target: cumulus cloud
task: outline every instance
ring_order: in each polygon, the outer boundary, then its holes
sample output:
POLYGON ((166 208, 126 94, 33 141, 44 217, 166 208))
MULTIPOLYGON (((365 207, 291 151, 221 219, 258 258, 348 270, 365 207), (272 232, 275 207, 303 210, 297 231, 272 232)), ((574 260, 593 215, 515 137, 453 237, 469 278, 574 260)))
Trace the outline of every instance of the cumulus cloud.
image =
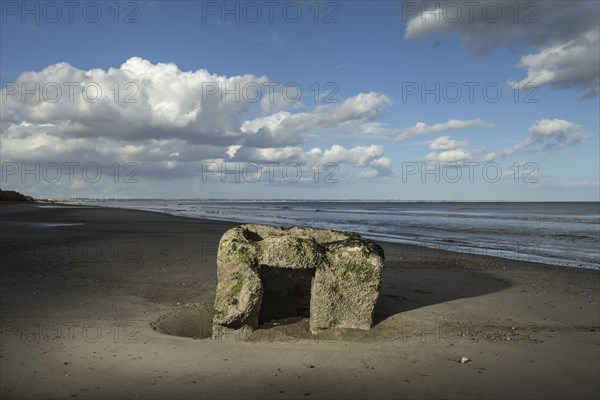
POLYGON ((125 160, 144 164, 143 173, 158 177, 185 177, 197 174, 204 160, 245 160, 249 162, 279 159, 297 163, 334 162, 359 169, 363 173, 382 176, 391 174, 390 160, 380 146, 358 146, 350 148, 334 145, 327 149, 314 148, 307 151, 299 146, 312 140, 311 132, 327 128, 343 135, 361 131, 361 126, 382 118, 384 108, 391 101, 381 93, 360 93, 336 104, 320 105, 309 111, 293 112, 282 110, 277 97, 273 108, 265 106, 264 98, 247 101, 255 95, 249 91, 270 80, 265 76, 245 75, 227 76, 211 73, 206 70, 182 71, 173 63, 154 63, 137 57, 131 57, 118 68, 82 70, 65 63, 51 65, 41 70, 22 73, 15 83, 2 88, 1 153, 3 161, 49 162, 64 161, 84 162, 89 161, 105 162, 109 165, 116 161, 125 160), (34 92, 23 95, 23 88, 34 92), (261 112, 267 115, 248 118, 261 112))
POLYGON ((532 153, 549 150, 558 149, 575 145, 581 143, 586 140, 589 136, 582 127, 570 121, 559 119, 543 119, 535 122, 529 129, 530 135, 523 141, 510 148, 504 150, 497 156, 500 158, 505 158, 516 154, 525 152, 532 153))
POLYGON ((283 164, 295 162, 305 165, 313 165, 316 163, 322 167, 329 163, 334 163, 338 165, 347 165, 352 167, 366 169, 360 173, 360 177, 389 176, 393 175, 390 158, 386 155, 383 147, 379 145, 361 146, 357 146, 350 148, 346 148, 340 145, 333 145, 328 149, 312 148, 307 151, 297 146, 292 146, 273 148, 242 147, 235 155, 234 161, 262 163, 274 163, 283 164))
POLYGON ((437 152, 431 152, 427 154, 424 158, 425 161, 430 162, 434 162, 445 163, 472 160, 473 155, 468 149, 464 148, 456 148, 458 149, 447 150, 436 153, 437 152))
POLYGON ((600 2, 592 1, 545 1, 533 2, 524 0, 517 2, 502 2, 485 0, 474 3, 446 2, 436 0, 420 2, 419 10, 408 21, 404 37, 411 39, 421 39, 436 34, 456 34, 460 36, 463 47, 470 53, 483 57, 500 45, 516 52, 522 52, 527 48, 536 48, 537 52, 525 55, 521 59, 519 66, 527 70, 527 76, 519 80, 510 80, 511 85, 519 81, 521 90, 528 82, 537 85, 551 85, 562 88, 577 88, 585 91, 584 97, 594 97, 599 95, 600 55, 598 48, 600 2))
POLYGON ((461 141, 457 141, 452 139, 448 136, 441 136, 431 142, 428 146, 430 150, 442 151, 449 150, 453 150, 459 148, 463 148, 468 146, 468 140, 461 141))
POLYGON ((393 175, 391 168, 391 160, 385 154, 383 147, 379 145, 363 146, 358 146, 348 149, 338 145, 334 145, 329 149, 324 151, 315 148, 309 151, 310 156, 316 159, 320 159, 326 162, 341 163, 345 163, 355 167, 366 167, 370 169, 362 174, 362 176, 370 177, 371 176, 389 176, 393 175))
POLYGON ((464 161, 472 161, 480 156, 485 150, 484 148, 479 148, 471 149, 468 140, 461 140, 461 141, 452 139, 448 136, 441 136, 431 142, 428 147, 431 151, 423 157, 423 161, 434 163, 456 163, 464 161))
POLYGON ((400 129, 397 139, 399 142, 417 136, 448 131, 455 131, 473 128, 491 128, 494 126, 480 119, 458 120, 454 118, 443 123, 440 123, 429 125, 423 122, 418 122, 412 127, 400 129))
POLYGON ((598 31, 589 31, 577 40, 573 40, 546 48, 537 53, 527 55, 522 57, 519 66, 527 70, 527 76, 518 82, 509 81, 508 85, 512 87, 523 88, 531 82, 538 86, 549 84, 559 87, 569 88, 573 87, 585 89, 584 98, 590 98, 600 96, 600 44, 598 31))
POLYGON ((428 147, 430 151, 423 157, 423 161, 444 163, 467 161, 481 161, 488 162, 502 159, 522 153, 535 153, 573 146, 586 140, 589 136, 582 127, 570 121, 559 119, 541 119, 530 126, 528 138, 511 147, 498 152, 491 152, 483 147, 471 148, 467 140, 455 140, 447 136, 441 136, 430 142, 428 147))
POLYGON ((69 129, 60 133, 66 137, 114 137, 127 140, 168 139, 177 138, 196 143, 226 142, 228 138, 238 136, 242 116, 252 108, 252 102, 238 101, 231 95, 223 97, 221 92, 210 94, 216 88, 235 88, 237 84, 241 91, 244 85, 266 82, 268 78, 249 75, 227 77, 214 74, 202 69, 192 72, 181 71, 175 64, 153 63, 138 57, 132 57, 118 68, 82 70, 65 63, 51 65, 40 71, 25 72, 17 78, 18 92, 13 95, 14 86, 2 90, 3 101, 8 113, 18 113, 26 121, 33 123, 69 123, 69 129), (38 95, 24 95, 24 89, 33 90, 38 95))
POLYGON ((387 96, 373 92, 369 93, 360 93, 340 103, 320 106, 311 112, 293 113, 286 111, 281 111, 271 115, 243 122, 242 132, 252 134, 245 139, 246 145, 258 147, 291 146, 303 143, 306 139, 305 133, 315 129, 324 128, 343 128, 352 127, 356 129, 362 124, 382 118, 384 108, 391 102, 387 96))

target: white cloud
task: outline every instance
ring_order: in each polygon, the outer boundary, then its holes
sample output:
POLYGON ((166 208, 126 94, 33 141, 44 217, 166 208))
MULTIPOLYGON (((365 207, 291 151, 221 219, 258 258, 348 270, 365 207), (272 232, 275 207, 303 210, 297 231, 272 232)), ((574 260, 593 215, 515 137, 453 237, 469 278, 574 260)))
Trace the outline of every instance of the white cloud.
POLYGON ((298 145, 310 142, 312 133, 327 129, 341 136, 362 133, 361 126, 382 118, 384 107, 391 102, 385 95, 377 93, 360 93, 338 103, 318 106, 312 110, 303 112, 279 111, 252 119, 246 117, 251 111, 264 111, 266 105, 237 98, 232 94, 221 96, 218 90, 260 84, 269 81, 267 77, 254 75, 222 76, 200 69, 196 71, 182 71, 174 64, 154 63, 134 56, 117 68, 82 70, 65 63, 48 66, 42 70, 22 73, 17 79, 16 88, 47 87, 53 90, 46 92, 40 88, 39 99, 32 95, 21 98, 20 93, 10 94, 15 86, 2 89, 1 153, 3 161, 52 162, 99 162, 109 166, 116 161, 132 161, 140 164, 140 173, 161 177, 186 177, 198 173, 202 160, 246 160, 252 162, 280 159, 297 163, 333 162, 371 171, 377 176, 391 175, 390 161, 381 146, 359 146, 348 149, 338 144, 324 150, 317 148, 307 151, 298 145), (91 83, 93 88, 88 94, 93 97, 98 86, 103 94, 96 102, 87 101, 81 92, 82 86, 91 83), (65 83, 79 83, 71 98, 65 83), (54 102, 48 100, 57 93, 56 86, 61 88, 63 95, 54 102), (133 102, 125 102, 127 94, 133 102))
POLYGON ((231 158, 233 158, 237 152, 241 147, 241 145, 233 145, 229 146, 226 153, 231 158))
POLYGON ((425 161, 430 162, 436 162, 440 163, 455 162, 471 160, 473 159, 473 154, 466 148, 456 148, 458 149, 447 150, 436 153, 437 152, 431 152, 427 154, 424 158, 425 161))
POLYGON ((536 137, 540 138, 552 136, 558 134, 565 134, 571 132, 578 131, 582 130, 580 126, 572 122, 566 120, 558 119, 545 119, 541 120, 538 120, 530 127, 529 131, 536 137))
POLYGON ((525 152, 534 153, 572 146, 584 142, 589 136, 582 127, 570 121, 559 119, 543 119, 535 122, 529 129, 529 135, 526 139, 511 147, 503 150, 498 153, 489 151, 482 147, 470 148, 468 140, 455 140, 447 136, 441 136, 430 142, 428 147, 431 151, 423 157, 423 161, 444 163, 467 161, 478 161, 489 162, 502 159, 525 152))
POLYGON ((451 119, 445 122, 429 125, 423 122, 418 122, 412 127, 400 129, 397 138, 398 141, 402 141, 416 136, 420 136, 433 133, 437 133, 447 131, 455 131, 474 128, 493 128, 494 126, 480 119, 459 120, 455 119, 451 119))
POLYGON ((256 118, 252 120, 248 120, 243 122, 241 126, 241 131, 244 133, 248 133, 255 134, 261 129, 267 127, 272 130, 277 130, 284 120, 292 115, 290 112, 284 111, 279 111, 279 112, 266 116, 256 118))
POLYGON ((600 93, 600 51, 599 31, 590 31, 578 39, 546 48, 537 53, 527 55, 522 57, 519 66, 527 70, 527 76, 518 82, 508 81, 509 86, 523 89, 528 84, 532 82, 537 86, 550 84, 559 87, 580 87, 586 89, 585 98, 597 97, 600 93))
POLYGON ((428 147, 431 151, 423 157, 423 161, 434 163, 452 163, 464 161, 472 161, 486 150, 482 148, 471 149, 468 140, 462 140, 460 141, 452 139, 448 136, 440 136, 431 142, 428 147))
POLYGON ((519 66, 527 70, 527 76, 519 81, 521 89, 530 82, 538 86, 551 85, 561 88, 576 88, 585 91, 584 97, 594 97, 599 95, 600 55, 598 48, 600 2, 595 1, 502 1, 484 0, 474 3, 452 2, 451 7, 448 3, 437 1, 427 1, 419 2, 420 12, 408 21, 404 37, 411 39, 422 39, 435 34, 460 34, 463 47, 470 53, 481 56, 489 54, 494 48, 502 46, 516 52, 529 48, 534 48, 538 51, 522 57, 519 66), (455 19, 456 5, 460 7, 460 17, 455 19), (502 17, 495 19, 499 8, 502 17), (424 10, 436 10, 433 12, 424 12, 424 10))
POLYGON ((242 117, 253 105, 247 101, 235 101, 234 95, 228 95, 223 99, 220 93, 210 94, 209 89, 241 87, 247 84, 265 82, 268 78, 246 75, 228 77, 212 74, 202 69, 192 72, 180 71, 175 64, 154 64, 138 57, 132 57, 118 68, 81 70, 66 63, 51 65, 38 72, 25 72, 17 78, 19 93, 10 95, 6 88, 1 91, 6 100, 3 106, 9 115, 18 111, 23 120, 34 123, 60 122, 69 124, 70 129, 60 133, 66 137, 117 137, 123 140, 170 139, 176 137, 190 142, 203 143, 225 142, 238 135, 242 117), (34 88, 39 87, 37 100, 34 95, 21 96, 22 88, 34 88), (102 96, 96 97, 99 88, 102 96), (86 92, 81 90, 88 84, 86 92))
POLYGON ((582 127, 570 121, 559 119, 543 119, 535 122, 529 129, 530 135, 523 141, 510 148, 506 149, 499 154, 498 158, 505 158, 523 152, 536 153, 536 152, 562 148, 572 146, 581 143, 586 140, 589 136, 582 127))
POLYGON ((316 162, 321 168, 328 163, 334 163, 338 165, 346 165, 367 170, 361 172, 360 176, 366 177, 385 176, 392 176, 391 161, 386 155, 383 147, 379 145, 361 146, 357 146, 349 148, 336 144, 327 149, 323 149, 315 147, 307 151, 297 146, 292 146, 273 148, 242 147, 235 155, 235 160, 242 162, 265 163, 278 163, 282 164, 295 162, 304 165, 314 165, 316 162))
POLYGON ((312 130, 336 128, 338 131, 344 128, 352 128, 356 131, 360 131, 361 125, 380 119, 383 115, 383 108, 390 103, 390 99, 386 96, 379 93, 371 92, 369 93, 360 93, 340 103, 318 106, 311 112, 291 113, 287 111, 281 111, 268 116, 246 121, 242 124, 242 132, 253 134, 246 138, 245 145, 256 147, 291 146, 299 145, 307 139, 306 134, 312 130))
POLYGON ((461 141, 457 141, 452 139, 448 136, 441 136, 436 139, 429 144, 429 149, 439 151, 452 150, 460 148, 468 147, 468 140, 461 141))

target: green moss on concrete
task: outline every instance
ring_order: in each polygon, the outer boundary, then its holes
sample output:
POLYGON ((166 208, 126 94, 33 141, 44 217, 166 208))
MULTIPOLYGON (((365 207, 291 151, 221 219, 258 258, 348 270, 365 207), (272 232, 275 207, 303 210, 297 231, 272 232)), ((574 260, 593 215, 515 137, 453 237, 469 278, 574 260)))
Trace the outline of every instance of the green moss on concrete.
POLYGON ((245 306, 242 302, 241 296, 243 291, 254 292, 253 287, 257 287, 260 283, 260 278, 253 275, 239 275, 224 281, 219 282, 215 299, 215 303, 214 307, 215 315, 220 321, 235 318, 238 314, 244 310, 245 306))
POLYGON ((234 239, 232 240, 219 243, 218 253, 217 257, 219 261, 226 262, 233 262, 240 264, 254 265, 256 261, 256 256, 257 252, 255 246, 245 241, 234 239))
POLYGON ((292 268, 315 269, 322 263, 323 248, 312 238, 307 236, 295 237, 278 236, 265 238, 259 245, 260 246, 259 259, 261 264, 279 268, 292 268))
POLYGON ((231 288, 229 292, 229 297, 232 298, 237 298, 239 295, 244 285, 245 278, 243 277, 239 277, 233 282, 235 282, 233 286, 231 288))
POLYGON ((367 264, 358 262, 349 262, 342 265, 343 272, 342 274, 344 278, 348 278, 355 279, 362 283, 368 283, 372 282, 375 276, 375 272, 371 266, 367 264))

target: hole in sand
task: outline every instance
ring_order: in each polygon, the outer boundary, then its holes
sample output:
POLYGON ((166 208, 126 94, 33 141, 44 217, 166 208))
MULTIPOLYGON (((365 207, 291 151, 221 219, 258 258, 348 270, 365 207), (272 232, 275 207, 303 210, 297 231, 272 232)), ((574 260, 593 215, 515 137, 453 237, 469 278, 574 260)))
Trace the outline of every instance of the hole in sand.
POLYGON ((198 339, 210 338, 212 334, 212 323, 213 315, 212 311, 204 306, 191 306, 187 305, 176 310, 163 315, 155 322, 151 323, 151 328, 163 334, 198 339))
POLYGON ((263 296, 261 306, 259 313, 259 323, 262 324, 275 320, 280 324, 289 324, 310 316, 310 309, 311 287, 314 274, 314 270, 283 268, 274 268, 267 266, 261 266, 260 273, 263 286, 263 296))

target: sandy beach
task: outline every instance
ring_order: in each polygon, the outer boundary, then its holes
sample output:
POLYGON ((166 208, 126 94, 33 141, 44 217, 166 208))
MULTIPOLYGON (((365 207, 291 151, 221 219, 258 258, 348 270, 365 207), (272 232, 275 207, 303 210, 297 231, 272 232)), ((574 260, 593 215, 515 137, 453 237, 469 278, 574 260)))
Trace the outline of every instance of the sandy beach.
POLYGON ((311 336, 306 319, 280 321, 264 325, 245 341, 217 341, 209 339, 216 282, 216 248, 222 234, 234 224, 141 211, 79 207, 66 207, 6 202, 1 207, 1 289, 0 394, 4 399, 91 398, 191 398, 256 399, 455 398, 597 399, 600 395, 600 271, 567 268, 468 254, 461 254, 381 242, 386 258, 380 298, 375 309, 375 326, 369 331, 342 329, 311 336))

